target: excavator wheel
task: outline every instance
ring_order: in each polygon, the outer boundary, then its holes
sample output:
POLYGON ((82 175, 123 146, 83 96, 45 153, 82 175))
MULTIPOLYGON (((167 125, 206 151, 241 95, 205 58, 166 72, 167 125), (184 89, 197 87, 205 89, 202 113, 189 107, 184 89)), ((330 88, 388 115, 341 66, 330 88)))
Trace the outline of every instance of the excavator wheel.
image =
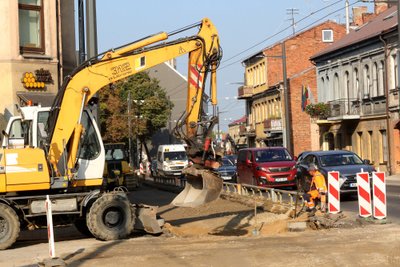
POLYGON ((90 232, 97 238, 101 240, 114 240, 126 238, 130 235, 133 230, 134 224, 134 215, 131 210, 130 203, 125 194, 120 192, 111 192, 104 194, 95 201, 87 213, 87 225, 90 232))
POLYGON ((8 248, 13 245, 16 241, 19 235, 20 231, 20 222, 18 217, 15 211, 9 206, 5 204, 1 203, 0 204, 0 250, 3 250, 8 248))

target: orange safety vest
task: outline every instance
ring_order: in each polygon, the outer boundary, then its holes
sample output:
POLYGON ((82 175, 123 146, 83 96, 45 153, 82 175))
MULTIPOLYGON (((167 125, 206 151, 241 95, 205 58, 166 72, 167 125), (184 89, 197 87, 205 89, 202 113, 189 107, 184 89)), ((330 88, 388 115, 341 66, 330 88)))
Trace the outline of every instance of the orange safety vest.
POLYGON ((318 171, 316 171, 312 178, 311 184, 310 186, 310 190, 313 190, 314 188, 320 192, 325 192, 327 191, 327 187, 326 185, 324 176, 318 171))

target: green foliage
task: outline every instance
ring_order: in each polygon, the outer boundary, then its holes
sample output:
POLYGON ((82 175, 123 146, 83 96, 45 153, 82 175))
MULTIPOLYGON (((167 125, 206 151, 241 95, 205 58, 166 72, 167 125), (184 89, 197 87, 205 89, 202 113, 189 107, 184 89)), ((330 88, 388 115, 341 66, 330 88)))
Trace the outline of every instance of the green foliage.
POLYGON ((307 105, 305 109, 305 111, 309 116, 314 118, 325 119, 329 116, 330 110, 330 109, 329 105, 321 102, 322 103, 311 104, 307 105))
POLYGON ((165 90, 159 86, 159 81, 155 79, 151 79, 147 72, 141 72, 114 85, 115 89, 111 90, 107 89, 102 92, 103 98, 100 105, 101 111, 101 126, 103 139, 111 141, 121 141, 129 137, 127 106, 128 107, 127 99, 130 91, 131 104, 130 115, 133 136, 138 136, 141 140, 150 139, 152 135, 160 129, 166 126, 172 110, 173 104, 167 97, 165 90))

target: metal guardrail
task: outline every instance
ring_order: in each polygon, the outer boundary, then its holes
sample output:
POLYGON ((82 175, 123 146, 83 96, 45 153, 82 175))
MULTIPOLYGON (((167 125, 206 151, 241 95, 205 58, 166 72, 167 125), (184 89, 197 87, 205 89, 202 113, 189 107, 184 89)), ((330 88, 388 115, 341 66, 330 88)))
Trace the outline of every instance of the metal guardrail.
POLYGON ((224 182, 223 190, 227 193, 231 193, 246 196, 251 196, 265 198, 273 202, 281 204, 288 204, 291 206, 295 206, 295 200, 297 195, 299 195, 299 199, 302 199, 302 194, 300 194, 296 191, 292 191, 279 189, 262 187, 246 184, 240 184, 234 183, 224 182))

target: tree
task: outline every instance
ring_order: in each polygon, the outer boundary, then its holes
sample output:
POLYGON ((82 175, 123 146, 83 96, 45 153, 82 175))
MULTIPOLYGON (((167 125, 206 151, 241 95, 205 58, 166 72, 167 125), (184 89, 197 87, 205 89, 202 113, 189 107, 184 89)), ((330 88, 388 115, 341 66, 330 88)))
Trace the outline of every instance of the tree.
MULTIPOLYGON (((106 88, 100 91, 101 127, 102 134, 105 141, 113 142, 126 141, 129 137, 127 108, 128 108, 127 102, 129 93, 132 101, 130 115, 133 137, 138 137, 143 144, 155 133, 160 129, 166 126, 172 110, 173 104, 167 97, 165 90, 159 86, 159 81, 155 79, 151 79, 147 72, 141 72, 130 77, 113 85, 114 89, 110 88, 106 88)), ((145 146, 147 154, 148 154, 147 146, 145 146)))

